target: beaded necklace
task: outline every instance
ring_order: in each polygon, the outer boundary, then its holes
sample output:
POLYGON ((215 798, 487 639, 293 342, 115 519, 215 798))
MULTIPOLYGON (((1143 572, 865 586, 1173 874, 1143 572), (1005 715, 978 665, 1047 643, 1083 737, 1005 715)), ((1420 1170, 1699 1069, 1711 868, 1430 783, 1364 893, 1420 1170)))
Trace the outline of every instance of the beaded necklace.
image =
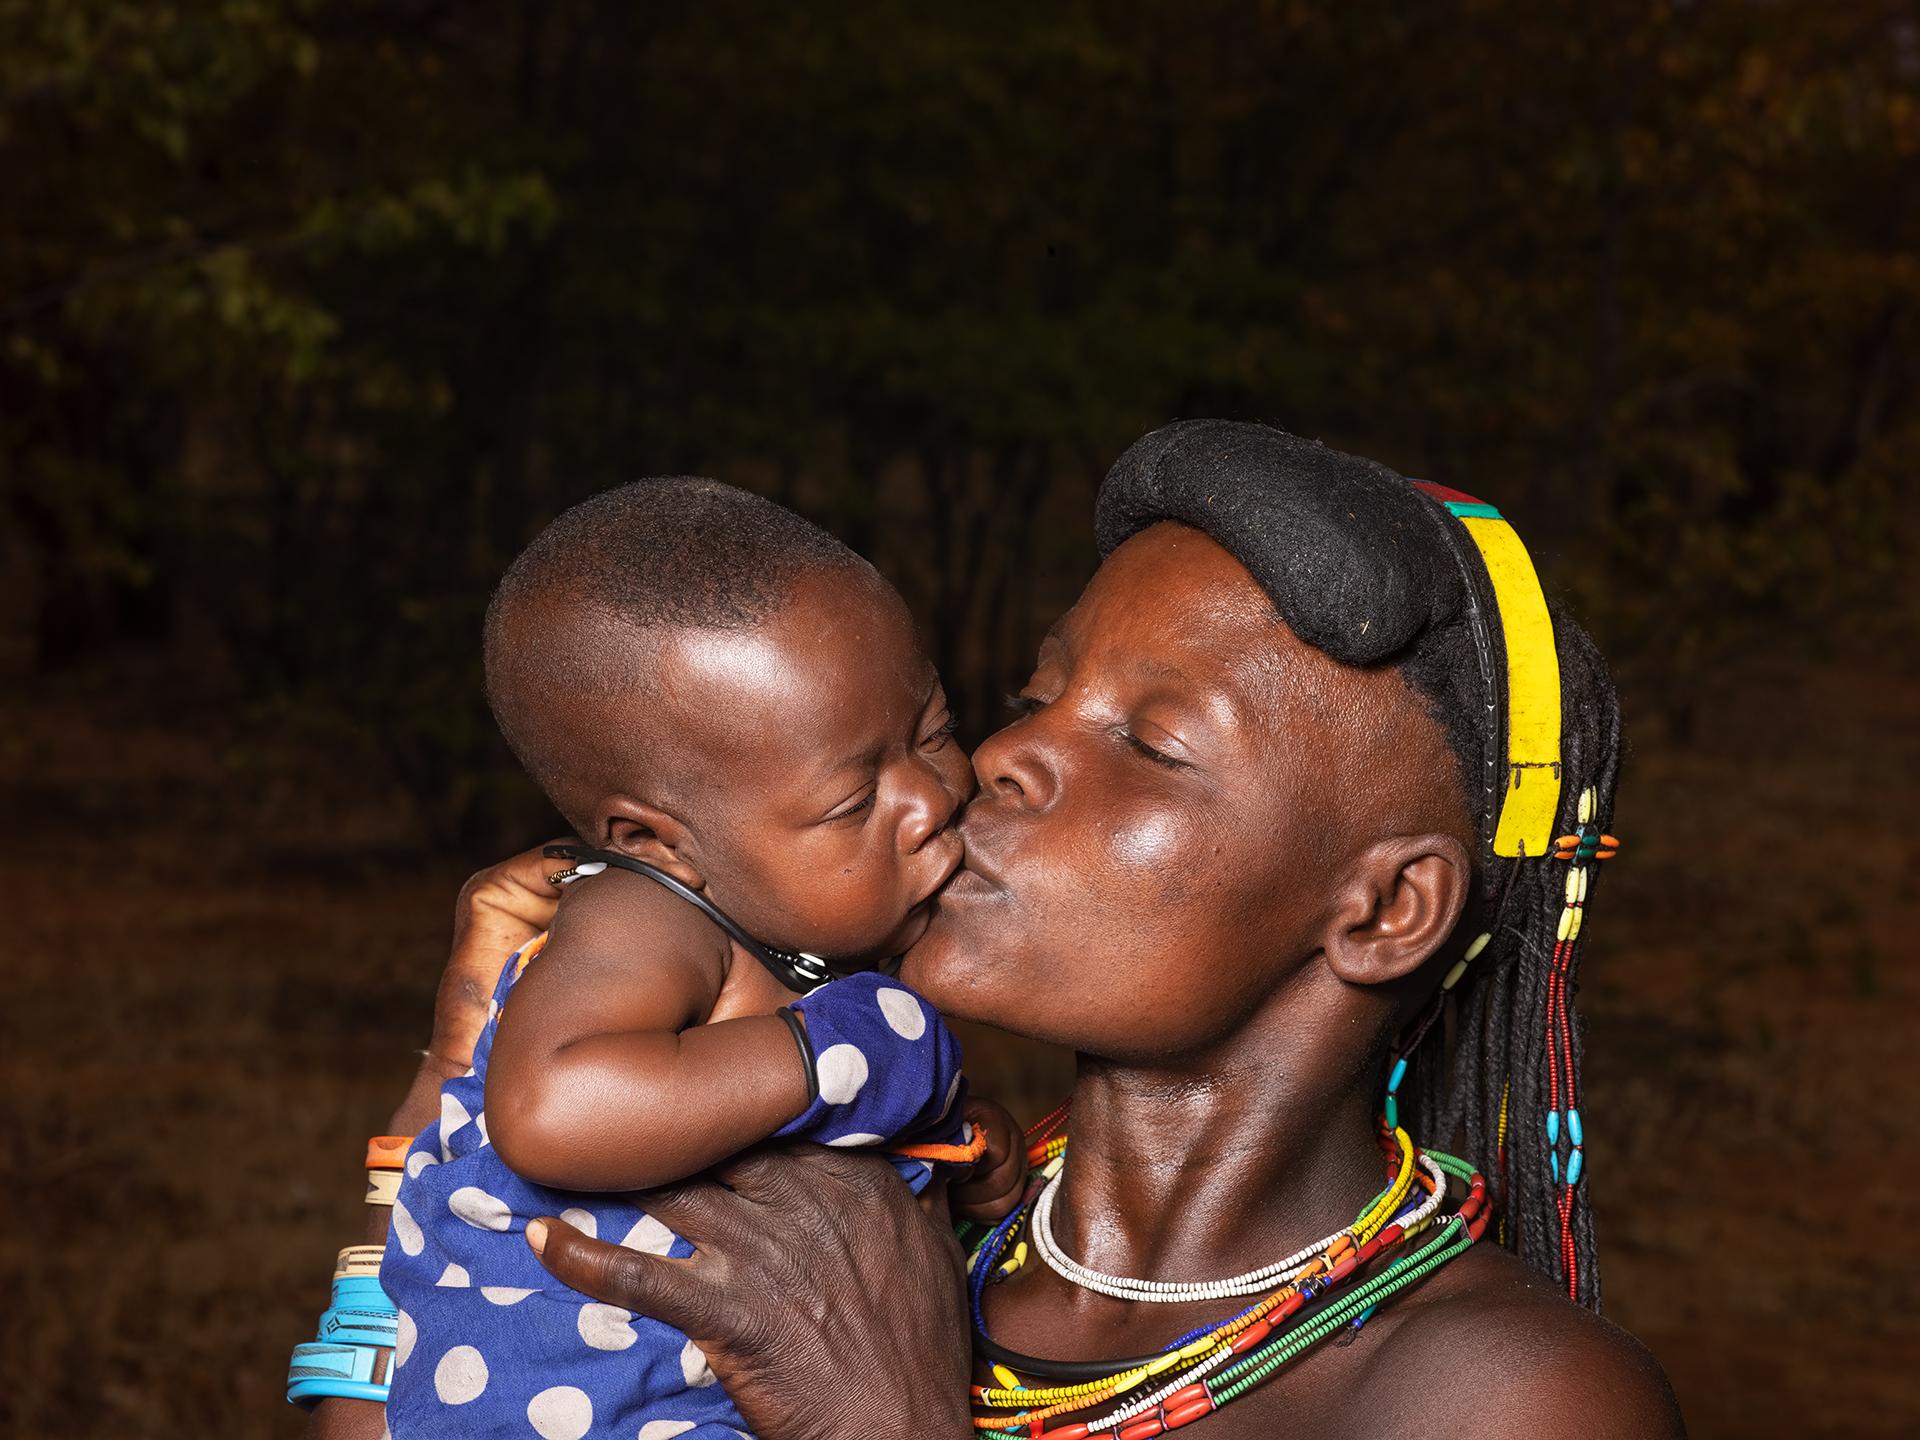
POLYGON ((977 1345, 993 1363, 994 1385, 972 1387, 976 1432, 993 1440, 1080 1440, 1115 1432, 1119 1440, 1144 1440, 1191 1423, 1248 1392, 1308 1347, 1346 1326, 1362 1324, 1376 1306, 1466 1250, 1483 1233, 1489 1214, 1485 1183, 1469 1164, 1441 1152, 1417 1150, 1403 1129, 1382 1127, 1381 1144, 1389 1165, 1389 1183, 1348 1227, 1298 1255, 1230 1279, 1183 1286, 1119 1276, 1080 1267, 1060 1250, 1051 1233, 1051 1204, 1065 1160, 1066 1137, 1050 1135, 1064 1115, 1064 1106, 1040 1126, 1028 1154, 1031 1172, 1027 1199, 973 1248, 969 1263, 970 1301, 977 1345), (1225 1322, 1189 1331, 1152 1356, 1097 1362, 1064 1362, 1019 1355, 993 1343, 986 1333, 983 1306, 985 1288, 1019 1270, 1028 1256, 1025 1230, 1043 1261, 1076 1284, 1124 1299, 1221 1298, 1276 1284, 1263 1299, 1225 1322), (1441 1216, 1451 1178, 1466 1186, 1466 1199, 1449 1215, 1441 1216), (1090 1420, 1048 1423, 1119 1400, 1117 1408, 1090 1420), (1066 1382, 1029 1386, 1021 1375, 1066 1382), (1384 1266, 1362 1278, 1363 1270, 1384 1259, 1384 1266))

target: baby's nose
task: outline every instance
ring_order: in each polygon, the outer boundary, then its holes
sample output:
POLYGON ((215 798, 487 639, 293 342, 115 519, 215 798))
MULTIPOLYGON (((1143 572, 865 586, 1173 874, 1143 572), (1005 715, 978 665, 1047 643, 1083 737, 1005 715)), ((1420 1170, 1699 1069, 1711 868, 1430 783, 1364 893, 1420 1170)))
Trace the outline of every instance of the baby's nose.
POLYGON ((906 808, 902 833, 902 848, 908 852, 916 851, 952 824, 972 791, 972 774, 968 768, 964 790, 957 789, 933 765, 918 766, 917 784, 906 808))

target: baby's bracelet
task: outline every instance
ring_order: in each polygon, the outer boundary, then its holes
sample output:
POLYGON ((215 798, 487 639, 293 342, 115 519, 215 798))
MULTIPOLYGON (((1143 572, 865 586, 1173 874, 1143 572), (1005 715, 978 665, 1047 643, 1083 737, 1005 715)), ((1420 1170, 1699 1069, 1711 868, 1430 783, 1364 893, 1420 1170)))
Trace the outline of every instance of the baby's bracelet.
POLYGON ((816 1057, 805 1025, 798 1013, 789 1006, 783 1006, 776 1012, 787 1025, 799 1049, 805 1068, 808 1088, 807 1103, 810 1107, 819 1094, 819 1081, 816 1057))

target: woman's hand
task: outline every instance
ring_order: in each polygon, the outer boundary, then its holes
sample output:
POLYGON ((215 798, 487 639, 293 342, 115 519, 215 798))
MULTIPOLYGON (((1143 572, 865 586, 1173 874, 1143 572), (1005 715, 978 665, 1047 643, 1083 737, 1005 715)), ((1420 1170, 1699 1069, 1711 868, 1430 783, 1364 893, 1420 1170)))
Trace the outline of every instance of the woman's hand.
POLYGON ((530 1223, 527 1237, 551 1273, 574 1289, 676 1326, 695 1340, 754 1432, 768 1440, 819 1440, 856 1435, 959 1439, 971 1433, 967 1396, 970 1345, 963 1286, 964 1262, 938 1195, 924 1210, 882 1158, 818 1147, 800 1147, 745 1156, 715 1171, 724 1185, 703 1178, 643 1194, 646 1210, 694 1244, 699 1252, 689 1260, 671 1260, 590 1239, 558 1219, 530 1223))
POLYGON ((488 1004, 505 958, 551 924, 561 891, 546 877, 564 868, 564 863, 544 857, 541 845, 475 873, 463 885, 455 906, 452 952, 436 996, 434 1031, 427 1051, 455 1076, 471 1065, 473 1048, 486 1022, 488 1004))
MULTIPOLYGON (((387 1134, 414 1135, 438 1116, 441 1083, 466 1071, 485 1021, 493 987, 508 955, 549 926, 561 892, 545 878, 563 865, 543 857, 540 846, 473 874, 462 888, 455 908, 452 951, 438 988, 432 1037, 408 1092, 388 1123, 387 1134)), ((308 1440, 375 1440, 386 1433, 383 1406, 365 1401, 328 1399, 317 1407, 308 1428, 308 1440)), ((369 1205, 364 1242, 378 1244, 385 1241, 389 1210, 369 1205)))
POLYGON ((544 857, 539 846, 475 873, 464 883, 455 905, 452 950, 438 987, 432 1034, 408 1093, 389 1121, 388 1134, 414 1134, 438 1116, 440 1085, 470 1068, 475 1045, 486 1023, 489 1000, 507 957, 550 925, 561 891, 546 879, 564 864, 544 857))

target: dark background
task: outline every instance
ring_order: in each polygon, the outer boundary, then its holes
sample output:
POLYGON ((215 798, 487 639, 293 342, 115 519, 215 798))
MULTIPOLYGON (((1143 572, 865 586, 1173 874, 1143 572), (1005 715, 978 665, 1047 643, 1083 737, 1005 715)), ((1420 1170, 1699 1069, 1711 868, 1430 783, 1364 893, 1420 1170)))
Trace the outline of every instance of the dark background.
MULTIPOLYGON (((1617 819, 1626 841, 1589 930, 1590 1152, 1610 1310, 1664 1361, 1699 1436, 1913 1434, 1920 1244, 1910 1223, 1919 737, 1912 460, 1920 434, 1920 22, 1895 3, 1166 3, 830 5, 43 0, 0 5, 0 872, 10 928, 0 1001, 0 1432, 28 1437, 296 1434, 280 1377, 323 1303, 331 1250, 358 1234, 359 1150, 410 1074, 460 877, 555 827, 499 747, 478 692, 478 616, 493 578, 546 517, 591 491, 647 472, 710 472, 798 505, 876 559, 921 615, 973 739, 1091 567, 1090 500, 1103 469, 1140 432, 1177 415, 1264 418, 1498 502, 1616 663, 1633 744, 1617 819)), ((976 1069, 1029 1116, 1062 1083, 1060 1059, 975 1034, 976 1069)))

